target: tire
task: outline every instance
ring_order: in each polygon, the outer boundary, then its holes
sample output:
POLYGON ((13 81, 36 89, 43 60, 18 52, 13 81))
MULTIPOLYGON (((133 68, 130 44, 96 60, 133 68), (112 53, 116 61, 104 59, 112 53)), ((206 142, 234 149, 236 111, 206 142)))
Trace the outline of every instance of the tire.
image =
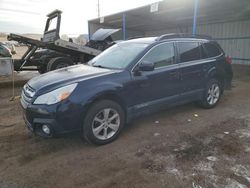
POLYGON ((205 91, 203 95, 203 99, 200 102, 201 106, 204 108, 209 109, 215 107, 218 103, 220 99, 223 92, 222 85, 217 79, 210 79, 207 84, 205 91))
POLYGON ((58 57, 50 59, 47 65, 47 72, 50 71, 51 71, 65 67, 69 66, 73 64, 73 62, 70 58, 64 57, 58 57))
POLYGON ((125 114, 123 110, 119 104, 113 101, 109 100, 102 100, 93 104, 88 111, 85 117, 83 125, 82 133, 83 137, 87 142, 98 145, 103 145, 111 142, 115 140, 118 136, 122 129, 124 125, 125 119, 125 114))
POLYGON ((46 66, 38 66, 40 67, 36 67, 38 68, 38 72, 41 74, 43 74, 47 72, 46 66))

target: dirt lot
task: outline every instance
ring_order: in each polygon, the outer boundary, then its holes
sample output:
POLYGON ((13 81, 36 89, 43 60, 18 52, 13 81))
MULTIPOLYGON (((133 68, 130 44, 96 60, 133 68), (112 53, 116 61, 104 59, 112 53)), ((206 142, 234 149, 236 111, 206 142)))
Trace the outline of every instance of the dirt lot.
MULTIPOLYGON (((146 117, 138 119, 126 126, 119 139, 108 145, 96 147, 83 142, 77 134, 68 135, 62 138, 48 139, 37 137, 28 132, 22 119, 21 107, 18 100, 10 102, 11 88, 0 88, 0 187, 105 187, 109 188, 114 187, 186 187, 200 188, 225 187, 232 188, 237 187, 241 188, 250 187, 250 78, 244 78, 234 82, 235 87, 230 91, 226 91, 217 108, 208 110, 201 109, 192 104, 177 107, 146 117)), ((16 95, 20 93, 21 88, 16 88, 16 95)))

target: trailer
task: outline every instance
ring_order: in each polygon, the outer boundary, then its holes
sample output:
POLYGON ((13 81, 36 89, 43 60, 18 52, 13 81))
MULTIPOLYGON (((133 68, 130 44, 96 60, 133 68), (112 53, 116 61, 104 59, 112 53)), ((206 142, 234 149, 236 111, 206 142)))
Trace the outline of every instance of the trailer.
POLYGON ((8 35, 7 39, 15 41, 27 45, 28 47, 27 51, 23 55, 21 59, 14 59, 14 70, 19 71, 29 70, 30 71, 39 71, 40 74, 50 71, 64 67, 80 63, 85 63, 102 52, 102 51, 116 43, 112 40, 111 35, 120 29, 100 29, 95 32, 89 41, 86 45, 82 45, 74 43, 71 38, 68 41, 61 39, 59 34, 60 30, 61 17, 62 11, 56 10, 47 15, 47 19, 43 36, 41 40, 37 40, 12 33, 8 35))

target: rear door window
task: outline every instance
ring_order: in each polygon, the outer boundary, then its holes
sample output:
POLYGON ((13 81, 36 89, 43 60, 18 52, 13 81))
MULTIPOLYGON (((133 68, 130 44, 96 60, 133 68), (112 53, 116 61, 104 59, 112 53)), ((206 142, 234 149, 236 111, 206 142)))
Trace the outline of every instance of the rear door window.
POLYGON ((193 61, 201 59, 200 48, 200 43, 198 42, 178 42, 177 45, 178 43, 178 48, 180 60, 181 64, 183 62, 193 61))
POLYGON ((210 42, 205 43, 203 45, 204 47, 208 58, 217 56, 221 54, 222 53, 220 49, 214 44, 210 42))
POLYGON ((201 53, 201 59, 205 59, 208 58, 207 52, 202 43, 200 47, 201 53))

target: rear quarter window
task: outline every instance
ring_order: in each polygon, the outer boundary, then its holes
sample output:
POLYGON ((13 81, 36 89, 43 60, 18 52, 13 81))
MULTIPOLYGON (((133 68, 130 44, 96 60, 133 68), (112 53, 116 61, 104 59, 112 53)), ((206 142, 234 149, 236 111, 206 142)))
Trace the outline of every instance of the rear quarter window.
POLYGON ((208 58, 217 56, 221 54, 222 54, 222 52, 216 44, 209 42, 205 43, 203 43, 203 46, 206 53, 206 55, 208 58))

